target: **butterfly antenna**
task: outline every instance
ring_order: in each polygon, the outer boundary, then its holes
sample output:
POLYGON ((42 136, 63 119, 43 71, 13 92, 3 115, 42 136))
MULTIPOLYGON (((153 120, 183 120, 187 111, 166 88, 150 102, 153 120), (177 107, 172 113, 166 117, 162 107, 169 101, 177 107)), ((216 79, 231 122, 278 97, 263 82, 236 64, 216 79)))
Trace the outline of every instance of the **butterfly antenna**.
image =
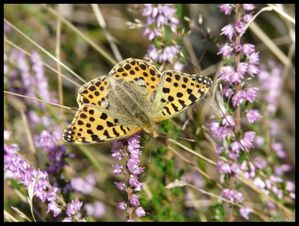
MULTIPOLYGON (((179 136, 178 135, 178 139, 184 140, 187 141, 194 143, 195 143, 195 140, 187 138, 186 138, 179 136)), ((166 138, 164 139, 169 139, 168 135, 166 134, 168 133, 160 132, 161 137, 166 138)))
POLYGON ((13 93, 8 91, 4 91, 4 93, 9 95, 21 97, 27 99, 29 99, 44 103, 57 107, 67 109, 67 110, 76 112, 78 110, 75 108, 69 107, 62 105, 58 104, 43 100, 38 98, 26 96, 21 94, 13 93))

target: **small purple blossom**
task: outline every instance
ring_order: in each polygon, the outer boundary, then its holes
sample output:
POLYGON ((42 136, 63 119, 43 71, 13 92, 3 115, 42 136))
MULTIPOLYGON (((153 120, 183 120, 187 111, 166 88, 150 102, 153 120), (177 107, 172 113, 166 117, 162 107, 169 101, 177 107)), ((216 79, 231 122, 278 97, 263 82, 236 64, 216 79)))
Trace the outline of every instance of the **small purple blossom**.
POLYGON ((240 21, 239 21, 235 23, 234 26, 235 31, 239 32, 237 33, 242 33, 244 31, 245 27, 246 24, 244 22, 240 21))
POLYGON ((222 30, 221 35, 225 35, 230 41, 232 41, 232 37, 233 38, 235 34, 235 30, 233 26, 230 24, 229 24, 225 26, 221 29, 221 32, 222 30))
POLYGON ((253 146, 253 144, 255 137, 256 132, 252 131, 248 131, 250 132, 245 132, 244 136, 243 137, 240 141, 241 147, 242 150, 247 151, 253 146))
POLYGON ((72 200, 71 202, 67 204, 66 211, 67 216, 72 217, 70 216, 74 216, 78 214, 83 204, 83 203, 77 200, 72 200))
POLYGON ((50 132, 46 130, 43 130, 40 134, 40 135, 35 136, 34 140, 37 147, 43 148, 47 150, 49 150, 53 149, 61 138, 61 134, 58 132, 54 130, 55 131, 50 132))
POLYGON ((87 215, 93 217, 97 218, 101 218, 105 215, 106 211, 105 205, 101 202, 99 201, 94 202, 96 203, 88 203, 84 205, 84 209, 85 209, 87 215))
POLYGON ((138 217, 142 217, 146 215, 146 213, 144 209, 142 208, 144 207, 137 207, 135 211, 136 216, 138 217))
POLYGON ((231 54, 233 50, 233 48, 227 43, 225 43, 220 49, 218 53, 217 52, 218 56, 220 54, 224 56, 225 57, 229 57, 231 54))
POLYGON ((248 58, 249 63, 252 64, 256 65, 259 64, 259 60, 260 60, 259 56, 259 52, 254 52, 247 56, 248 58))
POLYGON ((116 175, 123 173, 122 172, 123 166, 119 164, 114 164, 112 165, 113 169, 113 173, 116 175))
POLYGON ((249 13, 250 14, 245 14, 242 19, 244 19, 242 20, 246 23, 250 22, 253 17, 253 15, 249 13))
POLYGON ((220 160, 218 162, 217 160, 216 166, 217 170, 222 174, 226 174, 231 173, 231 169, 228 163, 223 162, 225 161, 220 160))
POLYGON ((243 43, 243 52, 247 57, 251 55, 249 54, 251 54, 255 51, 255 47, 254 45, 249 43, 245 43, 244 45, 243 43))
POLYGON ((91 174, 89 174, 84 178, 76 177, 71 179, 71 185, 74 190, 83 194, 89 194, 94 190, 96 182, 95 180, 95 176, 91 174))
POLYGON ((241 216, 242 216, 244 219, 249 220, 249 215, 252 211, 252 209, 248 207, 241 207, 239 211, 241 216))
POLYGON ((242 4, 244 10, 247 11, 251 11, 255 9, 255 8, 254 4, 242 4))
POLYGON ((257 156, 256 158, 255 156, 254 162, 255 166, 259 169, 264 169, 267 165, 267 163, 265 159, 259 156, 257 156))
POLYGON ((115 186, 116 184, 117 189, 122 190, 120 191, 125 191, 125 190, 127 187, 125 183, 123 182, 114 182, 115 186))
POLYGON ((253 182, 259 189, 264 190, 266 186, 265 182, 259 177, 256 177, 253 182))
POLYGON ((138 179, 135 175, 130 175, 129 184, 137 191, 141 191, 142 187, 142 186, 138 179))
POLYGON ((258 110, 249 109, 246 114, 247 119, 250 124, 254 123, 255 122, 260 120, 262 116, 260 114, 258 110))
POLYGON ((121 202, 117 203, 117 208, 121 210, 126 210, 127 206, 128 205, 124 202, 121 202))
POLYGON ((248 63, 242 62, 238 64, 237 68, 237 72, 243 77, 247 71, 248 67, 248 63))
POLYGON ((286 158, 286 155, 287 157, 285 150, 284 152, 283 147, 281 143, 275 142, 277 143, 274 143, 272 144, 272 148, 279 158, 286 158))
POLYGON ((129 201, 132 206, 139 206, 140 204, 139 197, 135 194, 133 194, 130 199, 129 201))
POLYGON ((244 199, 243 194, 237 191, 238 190, 230 189, 223 189, 221 193, 222 197, 233 202, 242 202, 244 199))
POLYGON ((221 12, 222 12, 226 15, 230 15, 233 9, 233 5, 231 4, 221 4, 219 7, 221 12))

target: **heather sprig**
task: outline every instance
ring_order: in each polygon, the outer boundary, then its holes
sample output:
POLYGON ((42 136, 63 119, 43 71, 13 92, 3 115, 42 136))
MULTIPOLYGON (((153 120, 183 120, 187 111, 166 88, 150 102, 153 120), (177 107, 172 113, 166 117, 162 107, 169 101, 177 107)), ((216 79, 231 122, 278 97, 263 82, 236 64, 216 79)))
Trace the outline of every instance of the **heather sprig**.
POLYGON ((163 64, 167 63, 173 65, 172 67, 174 70, 181 71, 183 68, 181 53, 181 47, 178 43, 179 41, 177 35, 179 32, 178 24, 179 26, 179 21, 176 15, 176 10, 175 5, 171 4, 144 4, 143 15, 146 19, 146 23, 144 33, 143 33, 148 39, 151 43, 148 48, 147 52, 147 56, 152 60, 158 63, 163 64))
MULTIPOLYGON (((48 173, 39 169, 34 168, 31 164, 26 161, 19 153, 19 146, 16 144, 4 144, 4 175, 6 180, 13 179, 17 181, 26 187, 31 198, 36 197, 43 202, 47 204, 47 212, 50 212, 54 218, 59 217, 64 211, 70 220, 75 216, 80 209, 82 204, 81 205, 77 204, 75 205, 78 201, 71 201, 70 203, 66 204, 60 192, 58 187, 53 186, 50 181, 48 173)), ((78 220, 78 218, 75 219, 78 220)))
MULTIPOLYGON (((221 175, 230 175, 230 177, 226 177, 226 183, 229 187, 222 190, 222 196, 234 202, 242 202, 244 199, 242 193, 236 191, 229 181, 234 179, 227 179, 239 174, 240 170, 255 172, 252 168, 242 168, 240 164, 252 163, 242 160, 247 155, 254 146, 254 142, 256 135, 256 131, 244 131, 245 127, 241 126, 241 117, 246 111, 247 121, 251 124, 261 119, 261 115, 257 109, 244 108, 245 104, 252 103, 256 100, 259 89, 250 84, 248 80, 255 77, 259 71, 259 53, 255 51, 255 45, 241 42, 241 35, 248 21, 248 17, 253 15, 255 7, 253 4, 222 4, 219 8, 221 12, 228 16, 234 13, 234 18, 233 22, 224 26, 221 31, 221 35, 226 36, 226 43, 220 46, 218 54, 222 55, 224 63, 218 74, 223 87, 222 92, 223 96, 228 104, 227 114, 221 122, 213 121, 209 123, 211 132, 213 136, 218 142, 216 153, 227 160, 218 159, 216 166, 221 175)), ((249 211, 240 210, 241 216, 248 218, 249 211)))
POLYGON ((126 140, 120 141, 114 141, 112 148, 112 157, 117 162, 113 164, 113 170, 115 175, 125 175, 125 181, 114 182, 118 190, 126 192, 128 200, 127 202, 119 202, 117 205, 118 209, 126 211, 127 221, 135 221, 137 217, 142 217, 146 215, 145 211, 141 205, 139 199, 138 194, 142 189, 142 185, 140 181, 140 176, 144 170, 140 165, 140 158, 142 154, 139 138, 140 140, 140 135, 134 135, 126 140))
MULTIPOLYGON (((250 179, 261 191, 268 194, 272 191, 278 199, 282 198, 284 193, 282 188, 285 183, 281 177, 274 175, 266 176, 264 171, 268 164, 262 156, 256 156, 253 162, 250 156, 252 151, 263 145, 263 139, 260 135, 260 131, 256 123, 264 119, 264 115, 275 112, 277 103, 275 99, 279 94, 280 90, 279 72, 274 68, 275 75, 271 81, 267 80, 268 74, 260 64, 260 53, 255 50, 255 46, 250 43, 242 43, 241 37, 247 24, 253 16, 255 7, 253 4, 223 4, 219 7, 221 12, 228 16, 234 13, 234 19, 232 23, 224 26, 221 31, 221 35, 226 36, 227 42, 219 47, 218 55, 222 55, 224 63, 218 74, 220 80, 222 84, 222 88, 221 92, 226 103, 227 109, 227 113, 222 121, 211 121, 209 125, 212 136, 217 140, 216 154, 222 158, 217 161, 216 167, 226 183, 230 187, 222 190, 222 195, 233 201, 242 202, 244 198, 236 200, 233 194, 237 194, 234 189, 233 177, 237 175, 242 171, 245 178, 250 179), (257 106, 256 101, 261 90, 263 93, 262 98, 268 103, 266 112, 261 113, 257 106), (252 80, 257 77, 262 83, 260 88, 254 87, 252 80), (269 95, 266 95, 270 89, 269 95)), ((240 215, 248 220, 252 209, 246 206, 240 209, 240 215)), ((284 165, 273 169, 278 174, 289 171, 290 167, 284 165)), ((278 152, 283 153, 279 145, 278 152)), ((238 197, 243 197, 241 193, 238 192, 238 197)))

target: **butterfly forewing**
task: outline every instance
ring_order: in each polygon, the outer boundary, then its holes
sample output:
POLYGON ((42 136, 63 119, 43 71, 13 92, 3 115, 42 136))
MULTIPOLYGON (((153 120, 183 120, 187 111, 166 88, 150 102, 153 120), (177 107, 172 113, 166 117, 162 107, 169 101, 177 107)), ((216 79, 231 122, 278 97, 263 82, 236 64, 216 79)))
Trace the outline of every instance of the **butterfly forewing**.
POLYGON ((123 79, 128 82, 138 82, 139 80, 143 80, 144 82, 145 87, 148 91, 148 98, 152 97, 151 96, 156 90, 160 80, 161 74, 155 67, 146 61, 137 59, 129 58, 125 60, 114 66, 112 70, 108 74, 117 79, 123 79))
POLYGON ((105 142, 128 137, 132 135, 141 130, 141 129, 135 126, 131 125, 123 125, 119 123, 119 119, 112 114, 108 114, 102 111, 98 108, 94 106, 85 104, 80 106, 73 120, 69 126, 65 130, 63 136, 65 140, 71 143, 96 143, 105 142))

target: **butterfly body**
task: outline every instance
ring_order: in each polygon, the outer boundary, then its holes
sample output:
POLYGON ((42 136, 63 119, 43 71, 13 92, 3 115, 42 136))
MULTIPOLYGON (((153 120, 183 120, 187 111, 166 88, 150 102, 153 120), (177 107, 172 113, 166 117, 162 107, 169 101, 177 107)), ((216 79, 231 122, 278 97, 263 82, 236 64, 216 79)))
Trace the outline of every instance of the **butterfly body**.
POLYGON ((159 136, 158 122, 168 119, 174 116, 200 100, 207 92, 211 84, 211 80, 204 76, 187 74, 170 70, 160 73, 154 66, 143 60, 129 58, 119 63, 112 69, 108 75, 104 75, 85 84, 79 90, 77 100, 79 108, 71 124, 65 130, 63 135, 65 140, 72 143, 98 143, 121 139, 128 137, 142 130, 154 137, 159 136))

